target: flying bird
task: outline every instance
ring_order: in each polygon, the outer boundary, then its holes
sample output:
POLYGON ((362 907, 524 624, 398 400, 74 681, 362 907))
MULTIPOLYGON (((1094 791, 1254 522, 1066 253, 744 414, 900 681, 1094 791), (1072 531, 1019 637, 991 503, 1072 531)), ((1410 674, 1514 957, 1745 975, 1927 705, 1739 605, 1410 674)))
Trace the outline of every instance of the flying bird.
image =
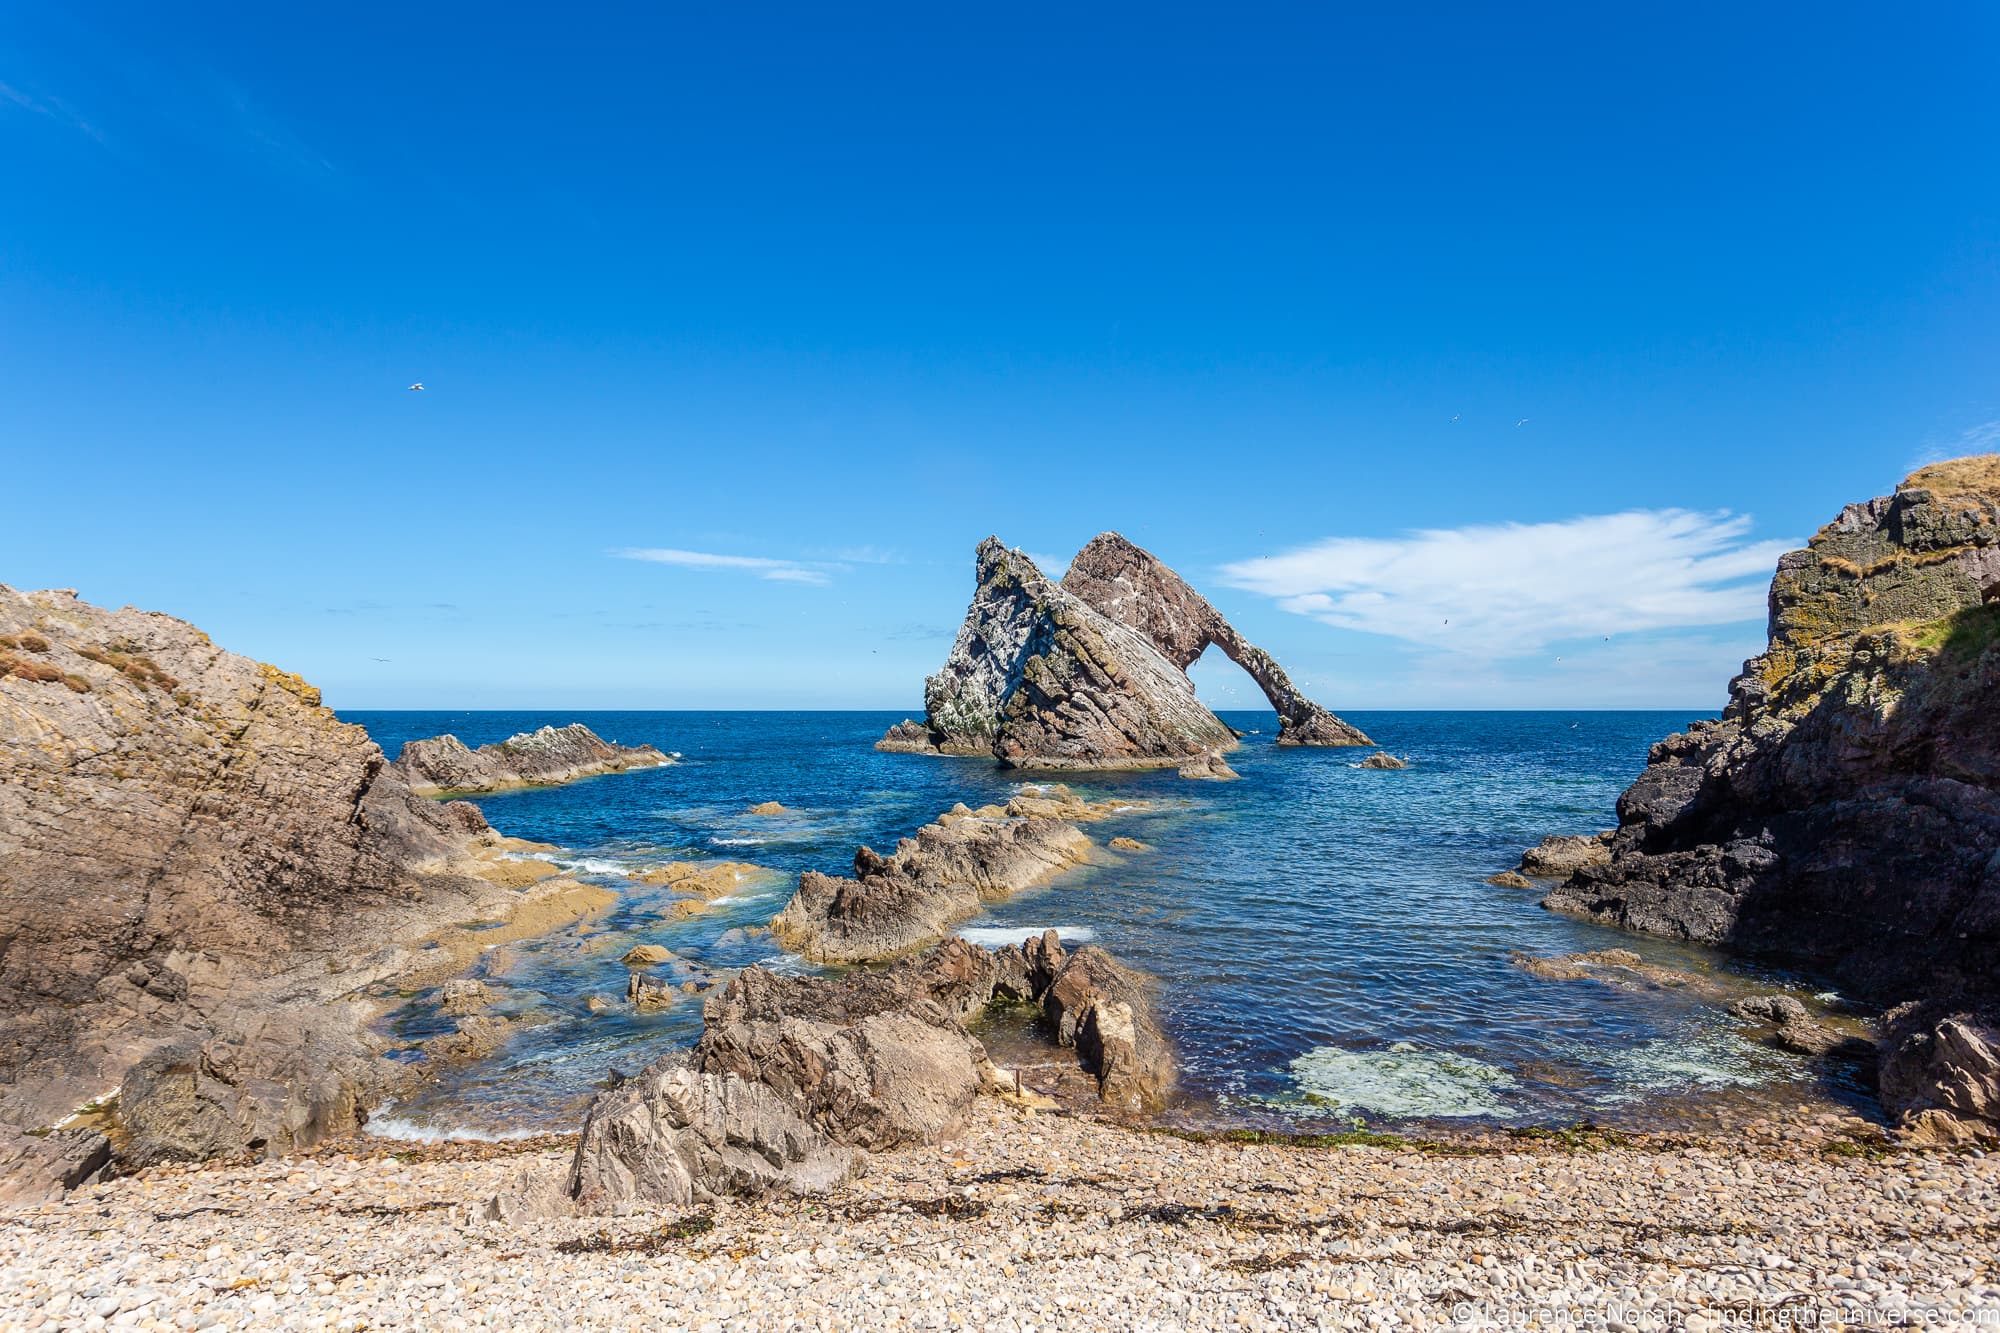
POLYGON ((1516 429, 1528 423, 1529 418, 1521 418, 1516 423, 1516 429))
POLYGON ((390 662, 392 659, 388 659, 376 657, 371 659, 378 662, 390 662))
POLYGON ((420 381, 407 386, 409 391, 423 391, 426 386, 420 381))
POLYGON ((1450 419, 1451 423, 1456 423, 1461 419, 1461 414, 1456 413, 1450 419))

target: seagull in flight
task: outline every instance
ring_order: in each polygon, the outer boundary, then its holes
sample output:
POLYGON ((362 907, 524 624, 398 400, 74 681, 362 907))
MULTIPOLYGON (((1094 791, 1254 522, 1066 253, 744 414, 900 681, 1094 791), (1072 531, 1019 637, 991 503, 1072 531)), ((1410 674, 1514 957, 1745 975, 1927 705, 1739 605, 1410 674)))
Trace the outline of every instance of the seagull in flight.
POLYGON ((390 659, 376 657, 371 660, 379 662, 390 662, 390 659))
POLYGON ((1456 413, 1450 419, 1451 423, 1456 423, 1461 419, 1461 414, 1456 413))
POLYGON ((426 386, 420 381, 407 386, 409 391, 423 391, 426 386))
POLYGON ((1529 418, 1521 418, 1516 423, 1516 429, 1528 423, 1529 418))

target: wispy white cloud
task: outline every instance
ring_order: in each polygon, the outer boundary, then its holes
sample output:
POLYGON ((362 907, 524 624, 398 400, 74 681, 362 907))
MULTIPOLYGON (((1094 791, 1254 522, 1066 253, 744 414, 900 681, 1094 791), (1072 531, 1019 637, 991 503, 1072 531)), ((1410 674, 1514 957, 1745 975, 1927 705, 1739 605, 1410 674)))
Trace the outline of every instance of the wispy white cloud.
POLYGON ((695 551, 675 548, 627 548, 612 553, 621 558, 689 568, 748 573, 767 580, 815 585, 830 583, 830 572, 840 568, 838 564, 695 551))
POLYGON ((1731 624, 1763 617, 1766 589, 1778 557, 1798 544, 1789 540, 1748 541, 1752 522, 1749 516, 1670 509, 1635 511, 1532 524, 1512 523, 1417 531, 1396 539, 1333 538, 1294 552, 1229 564, 1221 571, 1226 582, 1274 598, 1281 608, 1335 625, 1488 659, 1527 655, 1564 640, 1606 637, 1642 631, 1731 624))
POLYGON ((1067 557, 1045 553, 1025 552, 1046 577, 1055 580, 1060 580, 1066 572, 1069 562, 1067 557))
POLYGON ((2000 452, 2000 420, 1992 420, 1967 428, 1953 441, 1926 445, 1907 466, 1905 471, 1914 471, 1928 465, 1964 456, 2000 452))
POLYGON ((0 81, 0 103, 7 103, 60 122, 100 143, 105 142, 104 135, 61 99, 47 94, 35 95, 0 81))

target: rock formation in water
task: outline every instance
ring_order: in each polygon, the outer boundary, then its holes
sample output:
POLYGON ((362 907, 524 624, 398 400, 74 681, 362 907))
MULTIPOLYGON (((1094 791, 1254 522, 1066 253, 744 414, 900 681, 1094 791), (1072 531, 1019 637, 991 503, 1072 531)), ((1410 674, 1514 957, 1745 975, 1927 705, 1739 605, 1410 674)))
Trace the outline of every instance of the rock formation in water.
POLYGON ((220 649, 195 627, 161 614, 93 607, 66 590, 24 593, 0 585, 0 1132, 41 1130, 116 1092, 83 1134, 31 1153, 0 1145, 16 1170, 55 1169, 55 1187, 114 1148, 122 1164, 301 1146, 353 1126, 388 1072, 364 1030, 375 1009, 364 990, 415 965, 416 944, 448 921, 507 914, 517 892, 481 877, 477 807, 418 799, 361 728, 339 722, 299 677, 220 649))
POLYGON ((1076 823, 1104 818, 1114 810, 1113 802, 1086 802, 1059 785, 1016 796, 1006 805, 969 810, 962 803, 902 841, 888 858, 865 846, 856 851, 853 879, 805 871, 792 900, 770 923, 774 937, 784 948, 820 962, 843 963, 886 960, 908 954, 947 937, 956 923, 978 914, 983 904, 1010 896, 1085 858, 1092 843, 1076 823))
POLYGON ((877 745, 884 750, 991 756, 1010 766, 1060 769, 1176 767, 1194 776, 1233 776, 1217 756, 1237 745, 1236 734, 1199 702, 1185 669, 1213 642, 1255 677, 1284 720, 1281 744, 1366 745, 1368 739, 1301 695, 1268 655, 1245 642, 1212 607, 1155 558, 1112 533, 1087 545, 1061 584, 1047 579, 1028 557, 990 537, 978 547, 976 593, 944 667, 926 682, 926 721, 899 723, 877 745))
POLYGON ((606 742, 580 722, 559 728, 548 726, 472 750, 451 734, 405 743, 396 763, 410 789, 418 795, 456 794, 471 795, 530 786, 555 785, 590 776, 669 764, 677 759, 650 745, 628 747, 606 742))
POLYGON ((1072 560, 1060 586, 1106 616, 1139 631, 1183 673, 1213 644, 1252 678, 1280 717, 1279 745, 1351 746, 1372 744, 1367 737, 1304 695, 1270 655, 1250 643, 1209 603, 1158 558, 1112 531, 1094 537, 1072 560))
MULTIPOLYGON (((1632 929, 1723 945, 1825 969, 1861 993, 1886 1002, 1916 998, 1959 1002, 1961 1033, 2000 997, 2000 455, 1924 467, 1889 496, 1849 506, 1804 549, 1782 557, 1770 591, 1770 646, 1733 681, 1725 714, 1654 745, 1646 771, 1622 796, 1608 864, 1583 867, 1546 897, 1549 907, 1632 929)), ((1936 1028, 1907 1038, 1939 1049, 1967 1047, 1936 1028)), ((1900 1094, 1888 1079, 1884 1098, 1895 1108, 1900 1094)))
POLYGON ((745 970, 704 1003, 705 1032, 692 1052, 671 1055, 594 1100, 570 1168, 561 1183, 528 1181, 488 1209, 494 1217, 523 1212, 610 1212, 683 1205, 720 1196, 821 1190, 847 1175, 869 1151, 940 1140, 955 1132, 974 1096, 1013 1089, 963 1024, 995 1000, 1039 1005, 1059 1045, 1075 1050, 1105 1104, 1130 1111, 1159 1106, 1175 1081, 1174 1059, 1138 977, 1092 946, 1066 954, 1051 932, 995 952, 955 939, 882 971, 858 971, 834 978, 784 977, 758 967, 745 970))

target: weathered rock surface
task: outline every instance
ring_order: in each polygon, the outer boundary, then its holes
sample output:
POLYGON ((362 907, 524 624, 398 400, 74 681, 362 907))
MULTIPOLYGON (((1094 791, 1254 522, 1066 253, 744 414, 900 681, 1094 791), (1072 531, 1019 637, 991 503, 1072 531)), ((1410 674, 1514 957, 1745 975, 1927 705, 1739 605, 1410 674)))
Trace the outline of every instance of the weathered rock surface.
POLYGON ((1949 1143, 1988 1141, 2000 1136, 2000 1016, 1935 1001, 1902 1005, 1884 1016, 1878 1088, 1885 1108, 1927 1141, 1949 1143))
POLYGON ((1547 897, 1548 906, 1621 926, 1773 955, 1830 971, 1863 994, 1889 1003, 1915 996, 1991 995, 2000 984, 2000 606, 1982 600, 2000 576, 2000 455, 1923 468, 1888 497, 1850 506, 1803 550, 1782 557, 1771 591, 1770 647, 1734 680, 1726 714, 1653 746, 1646 772, 1622 795, 1609 864, 1583 869, 1547 897))
POLYGON ((1251 676, 1281 719, 1278 745, 1350 746, 1371 744, 1367 737, 1304 695, 1270 655, 1250 643, 1208 602, 1161 560, 1113 531, 1097 535, 1071 560, 1061 586, 1101 613, 1144 634, 1167 659, 1184 672, 1213 644, 1251 676))
POLYGON ((879 749, 954 755, 990 755, 1011 766, 1061 769, 1175 767, 1196 776, 1233 776, 1215 756, 1236 746, 1236 735, 1198 701, 1185 669, 1213 642, 1246 667, 1283 717, 1282 744, 1365 744, 1367 739, 1300 694, 1268 655, 1246 643, 1211 606, 1155 558, 1113 534, 1103 534, 1084 549, 1061 584, 1047 579, 1028 557, 989 537, 978 549, 976 593, 944 667, 926 682, 926 723, 904 721, 882 738, 879 749))
POLYGON ((770 923, 775 937, 787 949, 819 961, 845 963, 886 959, 904 955, 948 936, 954 924, 978 913, 983 903, 1011 895, 1086 857, 1091 843, 1075 823, 1109 814, 1110 803, 1089 803, 1058 787, 1015 797, 1006 807, 990 806, 973 812, 961 805, 902 841, 888 858, 864 846, 856 852, 852 879, 805 871, 791 901, 770 923))
POLYGON ((1609 831, 1596 835, 1553 835, 1546 837, 1537 846, 1524 851, 1515 873, 1528 877, 1565 879, 1587 867, 1607 865, 1611 859, 1610 844, 1614 834, 1609 831))
POLYGON ((57 1200, 68 1191, 99 1175, 112 1162, 111 1142, 103 1132, 87 1129, 58 1129, 45 1133, 31 1134, 10 1130, 0 1136, 0 1204, 35 1204, 57 1200))
POLYGON ((296 1147, 349 1128, 399 1068, 378 1057, 365 1024, 380 1008, 366 988, 417 966, 418 945, 450 921, 511 915, 517 894, 488 880, 478 811, 417 798, 361 728, 339 722, 302 679, 218 648, 195 627, 160 614, 92 607, 68 591, 24 593, 0 585, 0 1111, 0 1125, 42 1128, 121 1086, 111 1140, 124 1162, 296 1147))
POLYGON ((1766 1039, 1770 1045, 1801 1054, 1859 1061, 1872 1064, 1876 1056, 1876 1044, 1855 1032, 1843 1032, 1821 1022, 1795 997, 1782 994, 1745 997, 1729 1005, 1730 1013, 1752 1022, 1769 1025, 1773 1030, 1766 1039))
POLYGON ((703 1035, 691 1054, 670 1056, 596 1099, 586 1119, 578 1151, 560 1187, 529 1180, 488 1207, 490 1217, 554 1211, 610 1212, 780 1191, 807 1193, 828 1188, 854 1169, 866 1152, 935 1141, 957 1132, 977 1095, 1007 1087, 964 1023, 996 999, 1039 1004, 1060 1044, 1075 1049, 1107 1104, 1131 1111, 1159 1105, 1175 1081, 1173 1054, 1155 1018, 1142 980, 1101 950, 1087 946, 1067 955, 1051 932, 993 952, 957 939, 880 971, 857 971, 833 978, 780 976, 762 968, 745 969, 705 1001, 703 1035))
POLYGON ((396 763, 411 790, 421 796, 445 793, 476 794, 529 786, 554 785, 589 776, 666 765, 677 759, 650 745, 629 747, 606 742, 580 722, 559 728, 548 726, 472 750, 451 734, 405 743, 396 763))
POLYGON ((1377 751, 1361 761, 1358 766, 1365 769, 1380 770, 1393 770, 1408 769, 1408 762, 1384 751, 1377 751))

